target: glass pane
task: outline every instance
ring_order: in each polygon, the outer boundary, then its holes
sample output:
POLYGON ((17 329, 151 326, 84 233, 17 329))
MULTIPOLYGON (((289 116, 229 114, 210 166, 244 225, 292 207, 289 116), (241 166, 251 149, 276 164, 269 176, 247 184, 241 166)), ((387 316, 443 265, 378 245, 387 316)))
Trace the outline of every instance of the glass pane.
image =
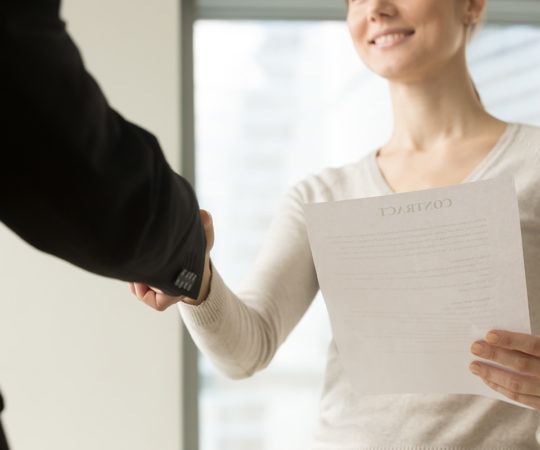
MULTIPOLYGON (((213 261, 230 287, 238 286, 255 257, 272 216, 284 191, 296 181, 327 166, 341 165, 358 159, 386 141, 392 129, 391 106, 386 82, 368 71, 358 59, 343 22, 236 22, 200 21, 195 26, 196 154, 198 189, 201 206, 213 214, 216 234, 213 261)), ((324 303, 319 297, 281 348, 268 368, 247 380, 231 381, 220 375, 205 358, 201 358, 200 425, 201 450, 280 450, 309 448, 310 433, 316 422, 327 348, 331 335, 324 303)), ((540 29, 531 27, 486 27, 470 46, 469 56, 472 73, 486 107, 501 119, 540 124, 540 29)))

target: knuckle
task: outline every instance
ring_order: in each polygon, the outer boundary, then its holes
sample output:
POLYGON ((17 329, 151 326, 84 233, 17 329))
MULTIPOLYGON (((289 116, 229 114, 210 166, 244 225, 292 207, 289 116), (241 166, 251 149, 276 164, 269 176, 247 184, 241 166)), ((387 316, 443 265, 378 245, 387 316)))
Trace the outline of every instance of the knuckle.
POLYGON ((537 344, 532 340, 528 339, 523 342, 523 349, 526 353, 530 354, 534 352, 536 345, 537 344))
POLYGON ((532 339, 529 343, 528 349, 530 354, 535 355, 539 355, 540 353, 540 340, 536 339, 532 339))
POLYGON ((491 378, 491 371, 489 367, 485 364, 481 364, 480 366, 479 364, 480 372, 480 376, 485 379, 488 380, 492 379, 491 378))
POLYGON ((515 362, 515 366, 518 370, 523 372, 528 370, 530 367, 530 362, 528 358, 524 356, 518 356, 515 362))
POLYGON ((512 377, 509 382, 508 385, 510 391, 515 392, 521 392, 522 386, 522 382, 516 377, 512 377))
POLYGON ((497 355, 497 350, 494 348, 490 346, 487 346, 485 359, 493 360, 496 359, 497 355))

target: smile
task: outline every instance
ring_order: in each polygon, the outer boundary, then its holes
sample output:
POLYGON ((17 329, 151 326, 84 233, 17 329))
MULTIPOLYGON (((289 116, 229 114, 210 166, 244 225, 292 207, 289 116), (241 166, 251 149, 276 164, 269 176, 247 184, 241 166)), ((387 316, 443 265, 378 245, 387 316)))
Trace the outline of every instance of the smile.
POLYGON ((384 48, 391 47, 406 41, 414 34, 414 31, 408 32, 393 33, 380 36, 373 40, 369 41, 370 45, 380 48, 384 48))

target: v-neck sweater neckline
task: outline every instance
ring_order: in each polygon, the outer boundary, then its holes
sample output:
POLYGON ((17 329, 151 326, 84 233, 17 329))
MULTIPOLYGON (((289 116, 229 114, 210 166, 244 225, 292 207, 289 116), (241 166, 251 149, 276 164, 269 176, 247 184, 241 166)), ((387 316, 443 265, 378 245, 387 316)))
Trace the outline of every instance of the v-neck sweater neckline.
MULTIPOLYGON (((459 184, 475 181, 479 179, 486 171, 510 145, 514 140, 516 134, 520 128, 520 124, 511 122, 507 126, 505 130, 496 143, 484 158, 459 184)), ((369 166, 375 182, 384 194, 394 194, 399 193, 392 189, 384 177, 377 161, 377 154, 379 150, 378 148, 368 155, 369 166)))

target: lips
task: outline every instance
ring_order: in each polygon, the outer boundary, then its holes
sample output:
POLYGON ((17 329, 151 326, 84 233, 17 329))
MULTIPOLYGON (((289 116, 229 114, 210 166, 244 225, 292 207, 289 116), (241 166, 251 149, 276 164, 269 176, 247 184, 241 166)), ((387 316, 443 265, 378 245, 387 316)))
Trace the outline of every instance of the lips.
POLYGON ((371 38, 368 42, 370 45, 374 45, 377 43, 381 43, 388 42, 388 40, 397 39, 397 38, 411 35, 415 33, 415 31, 410 29, 400 28, 392 29, 385 30, 375 34, 371 38))

